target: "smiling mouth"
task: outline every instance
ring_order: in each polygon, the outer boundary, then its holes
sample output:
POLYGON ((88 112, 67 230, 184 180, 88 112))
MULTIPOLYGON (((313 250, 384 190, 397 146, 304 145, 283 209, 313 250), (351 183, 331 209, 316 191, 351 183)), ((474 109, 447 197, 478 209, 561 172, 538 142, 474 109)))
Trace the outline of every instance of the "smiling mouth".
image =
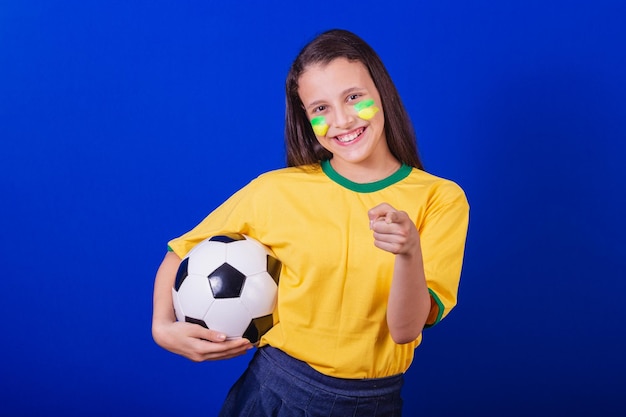
POLYGON ((352 142, 362 135, 365 129, 366 128, 362 127, 344 135, 339 135, 335 137, 336 140, 342 143, 348 143, 352 142))

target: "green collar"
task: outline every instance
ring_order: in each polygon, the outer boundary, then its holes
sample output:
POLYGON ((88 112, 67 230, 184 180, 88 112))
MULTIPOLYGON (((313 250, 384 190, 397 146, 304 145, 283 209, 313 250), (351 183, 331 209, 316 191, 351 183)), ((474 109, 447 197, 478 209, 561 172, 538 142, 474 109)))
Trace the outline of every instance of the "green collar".
POLYGON ((344 177, 334 170, 329 160, 324 160, 320 162, 320 164, 323 171, 331 180, 344 187, 353 191, 361 193, 369 193, 381 190, 406 178, 412 172, 412 167, 405 164, 402 164, 400 168, 388 177, 371 183, 356 183, 344 177))

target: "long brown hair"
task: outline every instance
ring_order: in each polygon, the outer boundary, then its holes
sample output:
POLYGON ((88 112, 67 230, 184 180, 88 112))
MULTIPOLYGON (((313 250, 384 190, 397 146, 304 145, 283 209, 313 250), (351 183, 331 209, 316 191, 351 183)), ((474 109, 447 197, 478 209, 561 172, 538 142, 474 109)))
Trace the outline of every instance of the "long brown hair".
POLYGON ((384 128, 389 148, 393 156, 403 163, 416 168, 424 169, 418 154, 415 135, 412 124, 395 86, 377 53, 362 39, 348 30, 334 29, 321 33, 304 47, 294 61, 286 78, 286 95, 285 138, 288 166, 296 166, 316 163, 331 158, 332 154, 323 148, 317 140, 311 126, 298 93, 298 80, 310 65, 330 63, 334 59, 341 58, 361 62, 367 69, 379 93, 385 117, 384 128))

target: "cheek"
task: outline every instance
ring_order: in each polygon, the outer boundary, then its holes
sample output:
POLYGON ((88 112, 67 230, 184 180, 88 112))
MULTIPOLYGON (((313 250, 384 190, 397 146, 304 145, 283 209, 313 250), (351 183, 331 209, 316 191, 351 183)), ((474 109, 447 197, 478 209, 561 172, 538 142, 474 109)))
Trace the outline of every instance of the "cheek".
POLYGON ((375 104, 374 100, 370 99, 369 100, 365 100, 356 104, 354 107, 357 113, 358 117, 364 120, 369 120, 373 118, 380 110, 375 104))
POLYGON ((314 117, 310 122, 312 126, 314 133, 318 136, 325 136, 329 128, 329 127, 324 116, 317 116, 319 117, 314 117))
POLYGON ((377 107, 374 107, 362 110, 358 113, 359 118, 363 119, 364 120, 369 120, 373 118, 379 110, 377 107))

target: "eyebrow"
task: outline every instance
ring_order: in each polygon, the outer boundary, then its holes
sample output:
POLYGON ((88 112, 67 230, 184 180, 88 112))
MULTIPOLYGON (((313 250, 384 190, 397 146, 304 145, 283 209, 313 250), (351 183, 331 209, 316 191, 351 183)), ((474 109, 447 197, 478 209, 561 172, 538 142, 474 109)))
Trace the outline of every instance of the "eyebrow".
MULTIPOLYGON (((351 93, 355 92, 368 91, 365 89, 367 88, 354 86, 355 87, 350 87, 344 90, 340 93, 341 96, 345 96, 351 93)), ((315 100, 309 104, 305 107, 307 110, 311 108, 315 107, 326 102, 326 100, 315 100)))

